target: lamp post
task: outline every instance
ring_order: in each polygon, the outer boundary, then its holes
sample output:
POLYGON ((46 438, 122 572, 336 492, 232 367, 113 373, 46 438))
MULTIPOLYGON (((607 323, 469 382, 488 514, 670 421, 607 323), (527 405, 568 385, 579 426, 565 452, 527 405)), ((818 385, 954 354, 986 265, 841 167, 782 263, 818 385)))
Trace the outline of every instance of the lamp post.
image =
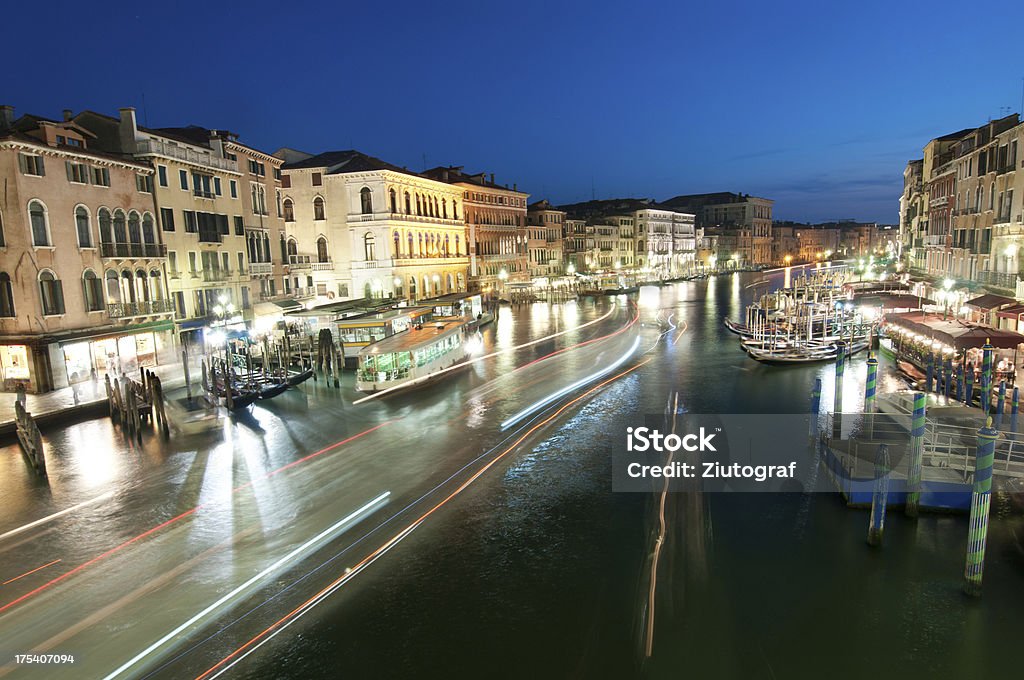
POLYGON ((952 278, 946 278, 943 282, 943 291, 942 291, 944 307, 943 321, 947 320, 949 307, 949 300, 951 296, 951 290, 955 282, 952 278))
POLYGON ((717 262, 717 255, 711 255, 708 259, 708 265, 712 272, 714 272, 716 268, 717 262))
POLYGON ((212 309, 220 324, 225 327, 223 335, 225 344, 225 389, 227 389, 228 381, 231 371, 230 348, 226 330, 227 322, 235 310, 234 306, 225 295, 221 294, 212 309))
POLYGON ((499 296, 503 296, 505 292, 505 284, 509 276, 509 275, 506 269, 503 268, 499 271, 498 276, 500 283, 499 296))
POLYGON ((730 260, 732 264, 733 269, 738 269, 740 261, 740 254, 737 252, 732 255, 730 260))

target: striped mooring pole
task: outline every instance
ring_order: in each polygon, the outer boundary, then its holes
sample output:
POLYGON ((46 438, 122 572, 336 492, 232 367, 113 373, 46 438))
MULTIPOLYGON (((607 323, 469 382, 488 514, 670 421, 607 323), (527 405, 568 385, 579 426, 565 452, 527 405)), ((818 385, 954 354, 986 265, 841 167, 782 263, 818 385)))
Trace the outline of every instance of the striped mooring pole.
POLYGON ((867 366, 867 376, 865 386, 865 394, 864 409, 865 415, 865 427, 868 437, 872 436, 873 432, 874 418, 874 414, 877 409, 876 387, 877 383, 878 361, 871 352, 866 362, 867 366))
POLYGON ((928 353, 926 364, 926 382, 925 389, 928 393, 933 391, 934 363, 934 355, 930 352, 928 353))
POLYGON ((956 399, 959 403, 964 401, 964 372, 962 364, 958 364, 956 368, 956 399))
POLYGON ((905 514, 910 517, 917 517, 920 503, 922 466, 923 462, 923 443, 925 431, 926 415, 926 394, 917 391, 914 395, 914 402, 911 429, 910 459, 907 480, 908 493, 905 508, 905 514))
POLYGON ((1005 380, 1001 380, 999 386, 996 408, 996 428, 1001 427, 1002 423, 1005 406, 1006 388, 1005 380))
POLYGON ((982 367, 982 407, 985 414, 989 414, 991 407, 991 396, 993 376, 992 377, 993 359, 993 348, 987 339, 983 349, 982 367))
POLYGON ((974 395, 974 369, 972 364, 968 364, 965 381, 966 385, 966 404, 969 406, 973 405, 974 395))
POLYGON ((818 419, 820 411, 820 406, 822 387, 822 383, 821 378, 816 378, 811 394, 809 434, 813 439, 817 432, 818 419))
POLYGON ((981 595, 982 581, 992 486, 992 473, 996 440, 998 436, 998 431, 991 427, 992 422, 990 417, 985 426, 978 430, 977 439, 976 462, 972 494, 966 562, 963 587, 965 593, 975 596, 981 595))
POLYGON ((869 545, 876 546, 881 544, 883 535, 888 492, 890 464, 888 448, 887 444, 881 443, 878 447, 875 460, 874 472, 875 476, 870 519, 867 541, 869 545))
POLYGON ((845 368, 845 342, 839 339, 836 343, 835 382, 834 407, 834 418, 837 426, 842 412, 843 390, 843 384, 845 368))
POLYGON ((953 374, 953 366, 951 357, 946 357, 944 364, 944 374, 943 393, 947 400, 950 396, 951 390, 951 385, 953 374))
POLYGON ((1019 410, 1019 388, 1015 386, 1012 391, 1011 404, 1011 415, 1016 415, 1019 410))

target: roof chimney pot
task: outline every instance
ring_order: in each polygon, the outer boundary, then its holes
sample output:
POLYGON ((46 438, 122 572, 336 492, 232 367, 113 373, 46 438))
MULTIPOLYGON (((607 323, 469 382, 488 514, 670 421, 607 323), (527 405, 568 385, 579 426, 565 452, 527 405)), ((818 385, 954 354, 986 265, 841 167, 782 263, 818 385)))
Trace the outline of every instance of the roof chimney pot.
POLYGON ((10 105, 0 105, 0 129, 7 129, 11 127, 14 121, 14 107, 10 105))
POLYGON ((63 112, 63 120, 66 122, 71 121, 72 117, 73 117, 73 113, 71 109, 64 109, 63 112))

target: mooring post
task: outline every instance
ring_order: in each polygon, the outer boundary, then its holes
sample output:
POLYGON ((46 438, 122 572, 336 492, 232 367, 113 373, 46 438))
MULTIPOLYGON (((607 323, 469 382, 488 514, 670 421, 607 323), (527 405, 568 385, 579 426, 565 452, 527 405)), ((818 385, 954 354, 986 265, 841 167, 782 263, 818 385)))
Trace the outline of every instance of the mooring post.
POLYGON ((930 349, 926 361, 926 379, 925 392, 933 392, 934 362, 934 356, 930 349))
POLYGON ((966 385, 966 402, 968 406, 972 406, 974 399, 974 371, 973 364, 968 364, 967 368, 965 381, 966 385))
POLYGON ((869 352, 869 356, 867 360, 867 376, 865 386, 865 392, 864 411, 866 415, 866 430, 869 438, 873 433, 874 415, 877 406, 876 399, 876 389, 878 365, 878 361, 874 356, 873 352, 869 352))
POLYGON ((953 374, 953 366, 951 357, 946 357, 944 364, 944 374, 943 393, 948 402, 951 391, 951 385, 953 374))
POLYGON ((991 394, 993 383, 993 376, 992 372, 993 364, 993 347, 987 338, 986 343, 983 347, 982 370, 982 404, 983 412, 987 415, 991 409, 991 394))
POLYGON ((846 356, 845 353, 845 341, 839 340, 836 345, 835 380, 833 420, 833 427, 837 433, 841 431, 841 426, 843 394, 843 388, 846 356))
POLYGON ((206 361, 205 359, 201 361, 202 381, 202 385, 204 393, 210 393, 210 384, 206 361))
POLYGON ((181 354, 182 358, 183 372, 185 384, 187 392, 187 398, 190 402, 192 398, 190 379, 190 374, 188 356, 187 347, 183 347, 181 354))
POLYGON ((996 429, 999 429, 1002 425, 1003 416, 1005 407, 1006 385, 1005 380, 1000 381, 997 397, 995 424, 996 429))
POLYGON ((985 426, 978 430, 977 439, 976 462, 972 495, 965 571, 963 588, 965 593, 974 596, 981 595, 981 590, 990 506, 995 445, 998 433, 993 427, 990 417, 985 426))
POLYGON ((918 517, 923 459, 923 444, 926 421, 926 394, 917 391, 914 395, 914 403, 911 427, 910 456, 907 480, 908 495, 905 507, 905 514, 910 517, 918 517))
POLYGON ((959 403, 964 401, 964 372, 962 364, 957 364, 956 369, 956 399, 959 403))
POLYGON ((867 541, 869 545, 876 546, 881 544, 883 535, 888 492, 890 463, 887 443, 883 443, 878 446, 875 461, 874 472, 875 476, 870 519, 867 541))

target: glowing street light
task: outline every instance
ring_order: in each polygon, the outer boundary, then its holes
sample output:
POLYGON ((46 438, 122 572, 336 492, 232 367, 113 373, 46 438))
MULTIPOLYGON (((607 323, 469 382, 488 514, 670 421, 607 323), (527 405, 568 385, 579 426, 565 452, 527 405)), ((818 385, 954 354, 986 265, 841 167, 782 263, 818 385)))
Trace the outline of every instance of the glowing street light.
POLYGON ((792 255, 791 255, 786 254, 784 258, 784 261, 787 266, 791 263, 793 258, 792 255))

